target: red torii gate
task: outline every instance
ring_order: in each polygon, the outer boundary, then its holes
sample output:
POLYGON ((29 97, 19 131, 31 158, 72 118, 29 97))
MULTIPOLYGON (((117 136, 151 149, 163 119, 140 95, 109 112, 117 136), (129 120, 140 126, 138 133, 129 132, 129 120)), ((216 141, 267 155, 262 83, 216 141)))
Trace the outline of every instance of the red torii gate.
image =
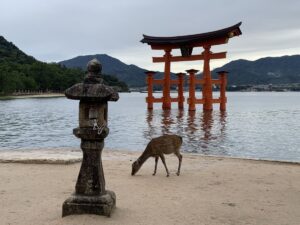
POLYGON ((164 73, 164 78, 161 80, 154 80, 153 78, 154 72, 151 71, 147 72, 148 94, 147 101, 148 105, 148 109, 153 109, 153 102, 162 102, 162 109, 171 109, 171 102, 178 102, 179 108, 183 108, 183 102, 184 100, 182 88, 183 84, 180 80, 183 74, 179 75, 178 81, 172 80, 170 75, 171 71, 171 62, 204 60, 203 73, 203 79, 199 80, 195 79, 196 70, 190 70, 186 71, 190 74, 190 86, 188 103, 189 105, 189 110, 195 110, 195 104, 203 104, 203 110, 213 110, 213 103, 220 103, 220 110, 226 110, 226 98, 225 94, 226 80, 226 71, 221 71, 219 80, 212 80, 210 68, 210 59, 219 59, 226 58, 226 52, 212 53, 210 50, 212 45, 218 45, 227 43, 229 39, 235 36, 241 35, 242 33, 240 29, 241 22, 236 25, 219 30, 210 32, 192 35, 168 37, 158 37, 143 35, 142 43, 147 43, 154 50, 164 50, 166 54, 162 57, 153 57, 153 62, 158 63, 165 62, 164 73), (154 98, 152 94, 152 84, 163 84, 163 98, 154 98), (213 83, 214 84, 220 85, 221 94, 219 99, 213 99, 212 88, 213 83), (178 85, 178 98, 171 98, 170 93, 170 87, 173 83, 178 85), (202 99, 195 99, 195 84, 202 84, 202 99), (193 47, 203 47, 204 51, 200 54, 196 55, 192 55, 193 47), (174 49, 181 49, 181 56, 172 56, 170 52, 174 49))

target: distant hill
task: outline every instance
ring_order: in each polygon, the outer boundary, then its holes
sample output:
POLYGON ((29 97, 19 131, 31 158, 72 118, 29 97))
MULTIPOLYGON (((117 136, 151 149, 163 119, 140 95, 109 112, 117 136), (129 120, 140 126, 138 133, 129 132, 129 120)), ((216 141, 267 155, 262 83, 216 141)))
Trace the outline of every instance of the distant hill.
POLYGON ((224 70, 229 71, 228 78, 228 85, 247 85, 270 84, 281 84, 300 83, 300 55, 292 55, 294 56, 270 57, 263 58, 253 61, 243 60, 243 59, 232 61, 219 68, 212 70, 213 74, 216 74, 216 71, 224 70))
MULTIPOLYGON (((216 71, 223 70, 229 71, 228 80, 228 85, 245 85, 272 84, 300 83, 300 55, 292 55, 294 56, 271 57, 263 58, 253 61, 243 60, 243 59, 232 61, 221 67, 217 68, 212 71, 213 77, 216 77, 216 71)), ((88 61, 96 57, 103 65, 103 73, 112 74, 122 81, 126 82, 131 87, 137 86, 138 87, 146 85, 144 73, 146 70, 134 65, 128 65, 115 58, 109 56, 104 54, 81 56, 60 62, 62 64, 69 68, 78 68, 85 69, 88 61)), ((162 73, 158 74, 157 78, 162 78, 162 73)))
MULTIPOLYGON (((0 36, 0 95, 5 95, 10 94, 17 90, 36 91, 57 91, 61 92, 74 84, 83 81, 84 71, 80 69, 74 69, 68 68, 56 63, 46 63, 39 61, 32 57, 27 55, 11 42, 7 41, 4 37, 0 36)), ((107 75, 103 75, 104 82, 109 85, 114 86, 119 90, 125 91, 129 90, 125 82, 120 82, 117 78, 107 75)))
MULTIPOLYGON (((97 54, 95 55, 77 56, 77 57, 59 62, 61 64, 69 68, 80 68, 85 70, 88 62, 92 59, 96 58, 102 63, 103 73, 112 75, 116 77, 120 80, 126 82, 129 86, 134 87, 140 87, 146 85, 145 80, 146 77, 144 72, 147 71, 135 65, 128 65, 124 63, 117 59, 105 54, 97 54)), ((161 78, 162 76, 161 72, 157 74, 156 78, 161 78)))

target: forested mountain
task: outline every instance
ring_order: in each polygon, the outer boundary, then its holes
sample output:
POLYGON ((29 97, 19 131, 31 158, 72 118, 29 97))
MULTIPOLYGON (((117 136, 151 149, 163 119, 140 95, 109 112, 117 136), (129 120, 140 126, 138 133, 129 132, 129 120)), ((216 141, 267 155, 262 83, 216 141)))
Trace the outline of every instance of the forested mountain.
MULTIPOLYGON (((124 91, 128 90, 127 84, 132 87, 141 87, 146 85, 145 80, 146 77, 144 73, 146 70, 134 65, 127 65, 119 60, 104 54, 80 56, 57 63, 43 63, 27 55, 16 47, 13 43, 6 41, 4 37, 0 36, 0 94, 7 94, 19 89, 34 90, 51 90, 62 91, 69 87, 75 83, 82 81, 86 68, 87 62, 96 57, 102 64, 103 70, 103 74, 109 74, 114 76, 104 75, 103 77, 106 83, 112 86, 118 86, 124 91)), ((270 84, 283 84, 300 83, 300 55, 273 57, 262 58, 254 61, 242 60, 236 60, 228 63, 223 66, 212 71, 213 76, 216 77, 216 71, 223 70, 229 71, 228 80, 228 85, 247 85, 270 84)), ((154 78, 158 79, 161 78, 163 74, 161 72, 154 78)), ((172 74, 173 79, 176 77, 172 74)))
MULTIPOLYGON (((0 36, 0 95, 10 94, 16 90, 44 91, 48 90, 59 91, 63 91, 74 84, 83 81, 84 71, 80 69, 70 69, 56 63, 47 63, 41 62, 27 55, 12 43, 7 41, 4 37, 0 36)), ((107 75, 103 76, 105 82, 109 85, 116 86, 125 91, 128 89, 126 83, 120 82, 117 78, 107 75)))
POLYGON ((248 85, 271 84, 283 84, 300 83, 300 55, 292 55, 294 56, 271 57, 262 58, 254 61, 242 60, 243 59, 232 61, 217 69, 213 70, 213 74, 217 71, 224 70, 229 71, 228 78, 228 85, 248 85))
MULTIPOLYGON (((68 60, 58 62, 68 68, 85 68, 88 61, 94 58, 98 59, 102 63, 103 73, 108 74, 114 75, 116 77, 120 80, 126 82, 129 86, 134 87, 141 87, 146 85, 145 78, 146 80, 145 72, 146 70, 141 68, 134 65, 128 65, 124 63, 117 59, 105 54, 98 54, 94 55, 78 56, 68 60)), ((161 79, 164 73, 158 72, 154 78, 161 79)))

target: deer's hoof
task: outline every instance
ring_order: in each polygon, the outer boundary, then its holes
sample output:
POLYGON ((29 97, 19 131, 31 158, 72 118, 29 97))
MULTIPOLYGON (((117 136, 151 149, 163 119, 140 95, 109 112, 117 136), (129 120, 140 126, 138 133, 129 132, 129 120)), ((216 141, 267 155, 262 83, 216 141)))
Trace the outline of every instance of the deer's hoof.
POLYGON ((176 173, 178 177, 180 174, 180 173, 176 173))
POLYGON ((151 175, 155 176, 157 174, 154 173, 151 175))
POLYGON ((166 177, 169 177, 171 175, 167 174, 166 177))

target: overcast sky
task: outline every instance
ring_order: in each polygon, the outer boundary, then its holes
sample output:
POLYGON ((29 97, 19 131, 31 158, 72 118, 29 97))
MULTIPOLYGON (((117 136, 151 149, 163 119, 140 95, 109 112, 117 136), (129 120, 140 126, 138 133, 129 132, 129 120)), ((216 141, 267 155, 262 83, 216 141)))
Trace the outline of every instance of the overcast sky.
MULTIPOLYGON (((150 46, 141 43, 142 34, 157 36, 173 36, 193 34, 212 31, 233 25, 242 21, 241 28, 243 35, 230 39, 229 44, 212 48, 213 52, 227 51, 227 59, 212 61, 212 67, 220 66, 232 60, 239 58, 253 60, 261 57, 300 54, 300 0, 294 0, 162 0, 73 0, 0 0, 0 34, 13 43, 26 53, 33 56, 40 61, 55 62, 72 58, 79 55, 102 54, 104 53, 117 58, 128 64, 134 64, 146 69, 157 70, 163 70, 163 63, 153 64, 151 56, 161 56, 164 52, 151 50, 150 46)), ((202 69, 202 62, 181 62, 172 64, 172 72, 181 72, 189 68, 202 69)), ((203 50, 198 48, 193 51, 199 54, 203 50)))

